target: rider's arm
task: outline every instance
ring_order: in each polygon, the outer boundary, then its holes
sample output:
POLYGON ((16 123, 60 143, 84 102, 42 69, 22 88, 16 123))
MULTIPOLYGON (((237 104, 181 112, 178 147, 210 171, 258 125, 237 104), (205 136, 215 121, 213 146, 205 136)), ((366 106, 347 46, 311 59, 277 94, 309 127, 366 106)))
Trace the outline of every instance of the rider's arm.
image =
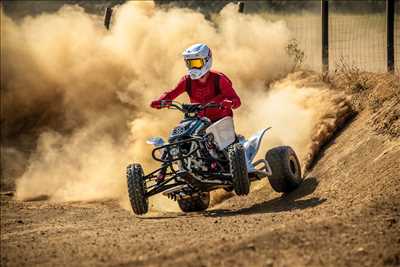
POLYGON ((162 94, 158 99, 159 100, 173 100, 183 93, 186 89, 186 77, 184 76, 179 82, 174 89, 173 89, 162 94))
POLYGON ((241 101, 239 97, 233 88, 231 82, 229 82, 227 78, 226 78, 222 76, 220 78, 220 84, 221 94, 218 95, 211 100, 211 102, 218 103, 222 103, 225 99, 232 101, 232 108, 235 109, 241 106, 241 101))

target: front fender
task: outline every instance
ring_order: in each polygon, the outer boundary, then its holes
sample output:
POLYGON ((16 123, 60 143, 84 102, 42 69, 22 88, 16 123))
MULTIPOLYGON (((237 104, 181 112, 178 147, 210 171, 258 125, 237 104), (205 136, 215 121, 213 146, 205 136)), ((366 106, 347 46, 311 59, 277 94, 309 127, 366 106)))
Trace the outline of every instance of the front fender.
POLYGON ((272 127, 268 127, 259 131, 252 136, 246 141, 244 142, 243 146, 245 150, 245 151, 247 166, 248 171, 250 171, 254 169, 254 167, 252 163, 260 147, 261 142, 264 135, 266 131, 267 131, 272 127))
POLYGON ((146 143, 154 146, 155 147, 159 147, 165 144, 165 140, 164 142, 163 138, 159 137, 152 137, 146 141, 146 143))

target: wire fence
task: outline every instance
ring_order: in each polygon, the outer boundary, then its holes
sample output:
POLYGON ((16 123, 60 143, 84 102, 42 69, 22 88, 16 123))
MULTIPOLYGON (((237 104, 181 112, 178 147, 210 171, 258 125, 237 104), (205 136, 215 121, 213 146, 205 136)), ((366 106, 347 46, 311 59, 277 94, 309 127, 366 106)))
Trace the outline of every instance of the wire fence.
POLYGON ((321 54, 322 45, 321 28, 321 5, 319 1, 290 1, 290 3, 282 3, 277 6, 272 5, 267 1, 249 1, 245 3, 245 13, 257 13, 262 15, 266 20, 275 21, 284 21, 291 32, 291 37, 297 40, 299 47, 304 53, 305 57, 304 56, 303 66, 316 71, 320 71, 322 67, 321 54))
MULTIPOLYGON (((387 47, 386 24, 386 0, 377 1, 337 0, 329 2, 329 69, 334 70, 337 66, 344 64, 357 67, 361 70, 373 72, 387 72, 387 47)), ((286 22, 293 36, 298 42, 300 49, 305 52, 304 67, 317 71, 322 71, 322 32, 321 1, 283 1, 277 10, 266 1, 248 1, 245 7, 245 13, 259 13, 267 19, 274 21, 282 20, 286 22), (288 6, 292 8, 286 10, 288 6)), ((394 45, 395 59, 395 72, 400 74, 400 1, 396 2, 395 9, 395 27, 394 45)))
POLYGON ((289 29, 291 33, 291 37, 297 40, 299 47, 304 53, 305 57, 304 58, 303 66, 313 70, 320 71, 322 67, 321 52, 322 47, 321 42, 322 42, 321 29, 321 20, 320 15, 313 12, 304 11, 302 14, 284 15, 264 14, 268 19, 277 20, 283 20, 286 22, 289 29))
MULTIPOLYGON (((374 2, 374 12, 359 14, 353 14, 345 10, 346 6, 341 3, 343 1, 331 1, 329 8, 329 55, 330 69, 334 69, 338 64, 343 63, 347 65, 356 66, 362 70, 374 72, 385 72, 387 68, 387 60, 386 47, 387 43, 386 34, 386 24, 385 1, 374 2)), ((353 2, 353 7, 356 9, 366 5, 363 1, 353 2)))

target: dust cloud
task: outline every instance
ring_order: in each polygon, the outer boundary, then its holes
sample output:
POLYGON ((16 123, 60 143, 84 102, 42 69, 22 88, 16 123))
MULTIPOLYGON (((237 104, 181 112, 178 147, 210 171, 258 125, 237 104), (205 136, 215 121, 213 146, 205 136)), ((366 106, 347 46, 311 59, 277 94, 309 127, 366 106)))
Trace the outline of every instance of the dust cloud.
POLYGON ((254 118, 264 117, 272 127, 270 137, 267 137, 264 143, 263 150, 265 151, 275 145, 289 144, 294 148, 303 166, 303 173, 312 167, 313 162, 320 149, 345 122, 354 114, 351 103, 351 96, 340 90, 335 90, 321 80, 320 75, 311 72, 303 71, 299 71, 290 74, 285 78, 278 81, 272 84, 265 98, 259 98, 252 102, 262 108, 255 109, 252 113, 254 118))
MULTIPOLYGON (((152 135, 167 136, 169 131, 180 119, 178 112, 151 110, 148 105, 151 99, 159 96, 163 91, 172 87, 186 71, 180 53, 189 45, 199 42, 205 42, 212 48, 214 57, 214 68, 229 75, 244 105, 235 113, 237 129, 246 136, 265 126, 273 127, 265 142, 263 153, 270 146, 283 144, 292 145, 302 157, 306 157, 317 121, 324 115, 325 103, 331 103, 329 90, 311 86, 306 88, 295 83, 301 77, 291 76, 284 80, 272 83, 286 76, 292 68, 293 64, 285 49, 291 37, 284 21, 270 22, 256 15, 238 14, 236 5, 228 4, 212 21, 206 20, 202 14, 192 10, 177 8, 161 9, 152 2, 131 1, 117 8, 110 31, 105 30, 102 17, 85 13, 79 6, 65 6, 55 13, 46 13, 15 22, 1 11, 1 89, 2 106, 1 121, 7 139, 22 137, 27 130, 34 137, 35 149, 30 152, 24 173, 16 179, 16 198, 20 200, 33 199, 44 195, 53 201, 68 201, 106 199, 117 199, 127 208, 125 169, 130 162, 141 162, 146 170, 156 167, 150 156, 151 147, 144 142, 152 135)), ((167 200, 154 198, 153 209, 175 210, 176 206, 167 200)), ((2 154, 5 149, 21 150, 18 142, 5 142, 2 146, 2 154)), ((15 153, 4 153, 5 162, 13 162, 15 153)), ((183 96, 177 100, 187 101, 187 97, 183 96)))

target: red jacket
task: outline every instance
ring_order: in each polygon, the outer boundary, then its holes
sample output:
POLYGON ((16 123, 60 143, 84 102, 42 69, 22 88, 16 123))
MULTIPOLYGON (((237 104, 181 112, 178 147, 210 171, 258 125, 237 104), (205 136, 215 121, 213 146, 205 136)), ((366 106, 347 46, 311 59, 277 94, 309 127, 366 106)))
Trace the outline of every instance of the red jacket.
MULTIPOLYGON (((234 109, 238 108, 241 104, 240 98, 236 93, 232 86, 232 84, 228 77, 221 73, 213 71, 209 71, 209 74, 205 83, 202 83, 198 80, 191 80, 188 75, 184 75, 175 88, 164 93, 158 100, 173 100, 184 92, 190 90, 188 92, 191 103, 197 103, 204 104, 212 102, 222 104, 223 100, 228 100, 232 101, 232 108, 234 109), (219 88, 216 88, 215 82, 219 81, 219 88), (185 84, 190 81, 190 85, 185 84), (216 80, 216 76, 220 78, 216 80)), ((231 109, 208 109, 199 115, 207 117, 213 122, 227 116, 233 116, 233 113, 231 109)))

